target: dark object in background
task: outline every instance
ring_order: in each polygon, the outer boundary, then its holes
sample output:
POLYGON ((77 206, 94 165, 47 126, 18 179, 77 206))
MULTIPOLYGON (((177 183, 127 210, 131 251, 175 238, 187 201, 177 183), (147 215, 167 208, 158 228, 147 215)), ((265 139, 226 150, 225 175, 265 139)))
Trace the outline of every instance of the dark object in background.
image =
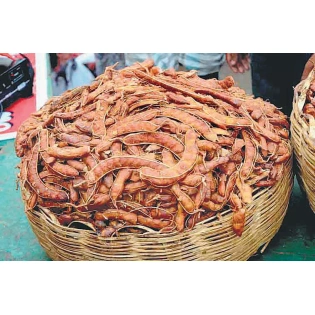
POLYGON ((125 58, 124 53, 95 53, 95 63, 96 67, 95 72, 96 76, 103 74, 107 66, 111 66, 118 62, 118 65, 114 68, 118 70, 121 69, 125 67, 125 58))
POLYGON ((293 88, 300 82, 304 67, 311 54, 309 53, 253 53, 251 56, 252 83, 253 93, 255 97, 259 97, 269 101, 279 108, 289 117, 292 110, 293 92, 293 88))
POLYGON ((0 111, 9 106, 13 103, 20 98, 24 98, 29 97, 33 95, 34 70, 30 61, 25 55, 21 54, 22 58, 17 60, 13 61, 9 67, 2 67, 2 72, 0 72, 0 111))

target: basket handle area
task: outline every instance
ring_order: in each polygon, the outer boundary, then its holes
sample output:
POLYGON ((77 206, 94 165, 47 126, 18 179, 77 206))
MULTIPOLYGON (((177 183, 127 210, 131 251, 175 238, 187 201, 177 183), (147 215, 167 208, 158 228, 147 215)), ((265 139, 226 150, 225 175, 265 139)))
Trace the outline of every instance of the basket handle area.
POLYGON ((294 102, 298 101, 297 102, 297 104, 299 111, 300 115, 302 113, 304 105, 305 105, 306 94, 309 88, 312 81, 315 77, 315 69, 314 67, 312 71, 311 71, 306 79, 301 81, 295 88, 294 91, 294 102), (300 94, 298 97, 298 92, 300 92, 300 94))

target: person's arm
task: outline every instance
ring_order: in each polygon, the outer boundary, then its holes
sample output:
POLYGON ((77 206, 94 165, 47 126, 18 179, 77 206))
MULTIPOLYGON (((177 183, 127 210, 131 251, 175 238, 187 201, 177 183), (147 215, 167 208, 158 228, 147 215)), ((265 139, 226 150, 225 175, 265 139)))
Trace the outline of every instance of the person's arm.
POLYGON ((249 70, 250 68, 250 61, 249 54, 247 53, 226 53, 226 60, 229 66, 233 72, 238 73, 243 73, 249 70))
POLYGON ((306 62, 303 73, 301 79, 302 80, 306 79, 310 72, 311 72, 315 65, 315 54, 312 54, 308 61, 306 62))

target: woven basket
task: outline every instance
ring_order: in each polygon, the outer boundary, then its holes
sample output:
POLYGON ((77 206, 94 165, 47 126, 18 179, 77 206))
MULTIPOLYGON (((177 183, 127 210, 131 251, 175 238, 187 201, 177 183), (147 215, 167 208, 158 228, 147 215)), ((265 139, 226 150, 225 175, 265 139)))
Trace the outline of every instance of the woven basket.
POLYGON ((296 160, 296 168, 297 178, 301 188, 305 191, 308 198, 311 209, 315 212, 315 178, 314 174, 315 168, 315 139, 310 138, 310 131, 312 127, 303 116, 302 111, 304 104, 305 104, 306 94, 311 82, 315 77, 315 71, 313 70, 309 75, 307 79, 302 81, 295 87, 293 103, 293 109, 291 115, 291 138, 296 160))
POLYGON ((134 234, 122 234, 118 237, 105 238, 98 236, 92 231, 82 230, 61 226, 48 212, 32 210, 26 212, 30 224, 40 243, 48 255, 54 260, 247 260, 259 250, 263 251, 280 228, 287 209, 293 185, 292 166, 292 158, 285 165, 284 174, 280 181, 273 187, 254 190, 253 201, 247 208, 245 229, 241 237, 236 236, 232 229, 232 211, 228 210, 215 217, 209 219, 196 225, 192 230, 181 233, 162 234, 158 233, 134 234))

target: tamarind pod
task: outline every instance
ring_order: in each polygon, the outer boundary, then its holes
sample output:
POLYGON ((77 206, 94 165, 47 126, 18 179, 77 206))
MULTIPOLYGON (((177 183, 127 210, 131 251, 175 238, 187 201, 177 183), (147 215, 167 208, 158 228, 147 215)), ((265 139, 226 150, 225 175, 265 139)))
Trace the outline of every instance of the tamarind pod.
POLYGON ((128 222, 134 225, 136 225, 138 219, 136 214, 122 210, 118 209, 109 209, 102 212, 96 212, 95 215, 95 219, 100 220, 98 221, 111 220, 119 220, 128 222))
POLYGON ((162 156, 162 162, 166 165, 172 167, 176 165, 177 164, 177 160, 176 160, 171 152, 166 149, 163 149, 161 154, 162 156))
POLYGON ((164 208, 168 208, 176 206, 178 203, 177 201, 171 201, 169 202, 163 202, 159 203, 159 207, 164 208))
POLYGON ((220 204, 217 204, 210 200, 208 201, 204 201, 202 205, 202 208, 204 208, 208 210, 214 211, 216 212, 221 210, 222 209, 224 205, 220 204))
POLYGON ((218 194, 223 197, 225 196, 226 188, 227 175, 223 173, 219 175, 218 188, 218 194))
POLYGON ((146 182, 140 181, 136 181, 138 182, 128 183, 126 184, 124 188, 124 191, 129 193, 132 194, 140 190, 144 189, 148 186, 146 182))
POLYGON ((199 150, 206 151, 215 151, 219 149, 221 147, 216 143, 214 143, 210 141, 206 140, 197 140, 197 145, 199 149, 199 150))
POLYGON ((155 118, 151 120, 152 123, 160 126, 160 128, 162 131, 166 131, 177 135, 182 132, 184 132, 185 132, 190 128, 188 125, 184 125, 184 124, 179 125, 179 123, 171 119, 163 117, 158 117, 160 118, 155 118), (185 126, 184 129, 184 131, 183 130, 181 127, 182 127, 185 126))
POLYGON ((172 102, 180 104, 190 104, 190 102, 182 95, 177 94, 170 92, 166 92, 165 94, 170 102, 172 102))
POLYGON ((271 124, 283 127, 287 129, 288 130, 290 129, 290 125, 288 121, 286 120, 288 119, 282 118, 270 118, 268 119, 271 124))
POLYGON ((126 150, 128 154, 133 155, 140 156, 144 154, 144 153, 140 146, 133 145, 129 145, 127 148, 127 150, 126 150))
POLYGON ((260 117, 261 118, 263 113, 261 109, 259 108, 257 108, 253 110, 250 115, 251 115, 252 118, 257 121, 260 117))
MULTIPOLYGON (((94 100, 97 96, 104 92, 111 90, 113 87, 113 83, 112 81, 108 81, 106 82, 105 82, 96 89, 88 94, 84 99, 82 97, 81 102, 81 106, 83 106, 89 103, 94 100)), ((92 105, 95 104, 94 102, 92 105)), ((95 109, 94 107, 93 110, 95 109)), ((86 105, 85 107, 87 107, 86 105)))
POLYGON ((116 123, 118 127, 116 128, 120 128, 121 125, 124 125, 130 122, 145 121, 149 121, 153 119, 157 116, 158 112, 158 109, 151 109, 142 112, 136 113, 138 114, 129 115, 126 117, 125 117, 119 121, 116 122, 116 123))
POLYGON ((66 160, 67 164, 79 171, 87 171, 87 169, 86 165, 82 162, 75 160, 66 160))
POLYGON ((38 196, 36 192, 33 192, 30 197, 27 201, 27 210, 33 209, 36 205, 38 198, 38 196))
POLYGON ((69 112, 54 112, 53 117, 54 118, 60 118, 64 120, 73 120, 78 117, 82 116, 84 114, 95 110, 96 106, 96 103, 94 103, 79 109, 75 111, 69 112))
POLYGON ((245 157, 243 165, 242 165, 240 170, 240 174, 242 178, 247 178, 250 174, 252 170, 257 154, 257 150, 253 143, 252 142, 250 137, 246 130, 242 130, 242 135, 245 142, 245 157))
POLYGON ((102 182, 99 186, 98 189, 98 193, 104 194, 108 194, 110 190, 105 184, 105 183, 102 182))
POLYGON ((232 193, 230 197, 230 201, 232 206, 234 209, 235 210, 240 210, 242 207, 242 202, 240 198, 239 198, 237 194, 233 193, 232 193))
POLYGON ((211 193, 210 201, 215 202, 213 203, 222 205, 223 208, 223 204, 225 201, 225 197, 220 195, 216 192, 215 191, 212 195, 211 193))
POLYGON ((140 175, 138 171, 133 170, 132 175, 131 173, 130 181, 135 182, 141 181, 140 180, 140 175))
POLYGON ((101 230, 100 235, 102 237, 111 237, 116 231, 116 229, 110 226, 109 226, 105 227, 105 228, 101 230))
POLYGON ((132 145, 147 144, 151 143, 160 145, 164 147, 177 154, 183 153, 184 149, 184 148, 183 144, 174 137, 166 133, 156 132, 152 133, 142 133, 132 134, 125 136, 122 140, 122 142, 126 145, 132 145))
POLYGON ((136 96, 132 95, 131 96, 127 98, 126 103, 128 106, 129 106, 140 100, 140 98, 136 96))
POLYGON ((182 185, 181 184, 181 189, 187 194, 190 196, 193 195, 197 194, 197 193, 199 189, 197 187, 193 187, 182 185))
POLYGON ((59 214, 61 215, 57 216, 57 219, 61 225, 66 226, 68 226, 71 222, 75 220, 70 214, 59 214))
POLYGON ((229 176, 236 171, 236 163, 232 161, 227 162, 229 163, 219 165, 218 167, 222 173, 223 172, 225 175, 229 176))
POLYGON ((82 157, 82 159, 83 163, 87 165, 88 170, 90 170, 96 166, 98 162, 94 155, 93 155, 90 153, 82 157))
POLYGON ((263 180, 259 181, 254 184, 257 187, 267 187, 274 186, 276 182, 276 179, 270 179, 268 180, 263 180))
MULTIPOLYGON (((210 191, 211 192, 213 192, 217 190, 217 182, 213 175, 213 174, 211 171, 209 172, 204 175, 205 177, 205 181, 207 185, 208 187, 209 185, 210 191)), ((210 197, 209 198, 210 200, 210 197)))
POLYGON ((235 84, 235 82, 232 76, 228 76, 221 80, 218 80, 217 83, 222 87, 220 88, 227 89, 228 89, 234 86, 235 84))
POLYGON ((237 236, 241 236, 243 232, 245 224, 245 210, 246 209, 243 208, 233 211, 232 222, 232 227, 234 232, 237 236))
POLYGON ((122 144, 119 142, 113 142, 110 149, 112 153, 112 155, 122 155, 122 144))
POLYGON ((181 205, 182 204, 178 204, 177 214, 176 212, 174 220, 175 222, 176 228, 178 232, 182 232, 184 230, 185 226, 185 219, 187 215, 184 209, 181 205))
POLYGON ((232 146, 234 144, 234 140, 236 140, 230 137, 218 137, 218 142, 217 140, 218 145, 225 146, 232 146))
POLYGON ((90 153, 90 147, 88 146, 83 146, 81 147, 75 148, 71 147, 65 148, 54 147, 50 147, 47 149, 47 153, 51 156, 61 159, 71 159, 80 158, 90 153))
POLYGON ((113 173, 108 173, 105 177, 104 175, 103 181, 106 187, 110 189, 112 187, 114 180, 113 173))
POLYGON ((112 201, 114 205, 116 205, 116 201, 120 195, 121 195, 124 190, 125 183, 130 177, 132 173, 132 170, 128 169, 123 169, 119 170, 115 179, 110 190, 110 192, 109 194, 112 201))
POLYGON ((223 115, 219 113, 213 108, 211 108, 204 105, 203 112, 207 114, 207 118, 203 118, 211 123, 212 123, 216 124, 222 128, 222 126, 229 127, 248 127, 252 126, 252 122, 248 119, 243 117, 234 117, 223 115))
POLYGON ((199 186, 202 182, 204 178, 204 175, 200 174, 188 174, 187 176, 180 180, 180 183, 184 185, 190 186, 191 187, 195 187, 199 186))
POLYGON ((202 164, 198 166, 198 169, 201 174, 205 174, 211 171, 220 165, 229 162, 230 158, 229 156, 223 156, 214 160, 208 161, 205 162, 203 166, 202 164))
POLYGON ((99 162, 91 171, 87 172, 88 184, 92 184, 96 182, 105 175, 110 172, 116 169, 125 168, 130 168, 137 169, 146 166, 152 168, 159 169, 163 169, 167 168, 167 166, 159 162, 154 161, 135 156, 122 156, 118 157, 112 157, 105 160, 99 162))
POLYGON ((110 117, 106 118, 104 124, 105 124, 105 128, 106 127, 113 125, 115 123, 115 119, 113 117, 110 117))
POLYGON ((285 139, 289 139, 289 131, 285 129, 277 129, 278 135, 285 139))
POLYGON ((253 190, 251 186, 250 185, 246 183, 241 181, 240 177, 238 176, 236 180, 236 185, 239 190, 241 197, 242 201, 246 204, 250 204, 252 201, 253 200, 252 195, 252 190, 253 190))
POLYGON ((88 112, 82 115, 81 118, 82 120, 87 121, 93 121, 95 117, 96 113, 95 111, 90 111, 92 112, 88 112))
POLYGON ((155 105, 157 105, 161 103, 161 100, 159 99, 155 99, 149 98, 151 99, 143 99, 138 101, 132 105, 131 105, 129 109, 129 113, 134 111, 140 107, 150 106, 155 105))
POLYGON ((159 186, 169 186, 176 182, 181 178, 188 172, 193 168, 196 162, 198 154, 198 148, 196 142, 198 135, 191 129, 186 133, 185 138, 185 145, 186 147, 182 157, 176 165, 164 170, 160 170, 154 169, 147 167, 142 167, 140 170, 140 176, 141 178, 149 181, 152 185, 159 186))
POLYGON ((193 200, 195 204, 196 209, 200 209, 199 208, 204 201, 206 196, 207 189, 206 188, 205 182, 201 182, 203 183, 200 185, 198 190, 193 199, 193 200))
POLYGON ((194 129, 208 140, 213 141, 217 141, 217 135, 212 131, 211 130, 206 122, 186 112, 179 109, 170 108, 166 107, 162 107, 164 108, 160 108, 159 115, 160 115, 176 119, 188 125, 194 129))
POLYGON ((109 194, 107 193, 97 193, 91 198, 90 205, 95 206, 102 206, 110 202, 111 199, 109 194))
POLYGON ((159 79, 143 72, 138 70, 133 70, 136 76, 137 76, 153 84, 161 86, 171 91, 181 92, 183 95, 187 95, 192 97, 197 100, 203 103, 208 103, 216 105, 216 101, 210 96, 203 96, 197 93, 193 92, 192 91, 167 82, 161 79, 159 79))
POLYGON ((92 140, 91 137, 87 136, 88 135, 72 134, 62 133, 58 135, 59 139, 66 142, 67 143, 76 146, 76 145, 80 145, 81 146, 82 144, 87 145, 89 145, 90 141, 92 140))
POLYGON ((166 227, 170 225, 170 221, 163 221, 159 219, 153 219, 149 217, 145 217, 141 215, 138 215, 138 223, 141 225, 143 225, 154 229, 161 230, 161 229, 166 227))
POLYGON ((240 151, 245 145, 245 141, 242 139, 236 138, 234 141, 232 148, 232 153, 235 154, 235 153, 240 151))
POLYGON ((57 201, 68 201, 69 197, 66 192, 65 192, 61 190, 54 190, 47 187, 38 176, 37 166, 39 157, 39 145, 38 143, 34 146, 30 162, 29 160, 27 175, 28 181, 30 185, 33 189, 40 197, 57 201))
POLYGON ((171 220, 173 218, 173 214, 167 210, 165 209, 155 208, 150 211, 150 216, 154 219, 158 219, 171 220))
POLYGON ((48 170, 43 170, 45 171, 42 171, 38 174, 41 179, 51 176, 56 176, 56 174, 48 170))
POLYGON ((119 129, 117 124, 113 125, 115 127, 113 128, 109 128, 107 133, 109 137, 116 137, 125 134, 136 132, 154 132, 156 131, 161 127, 159 126, 147 121, 137 121, 135 122, 130 122, 127 124, 123 125, 119 125, 119 129))
POLYGON ((48 130, 44 129, 41 129, 39 135, 39 148, 40 154, 42 158, 46 164, 51 164, 55 162, 56 160, 56 158, 52 156, 51 156, 47 153, 48 145, 48 130))
POLYGON ((277 143, 281 142, 281 140, 280 136, 271 131, 264 127, 254 121, 253 122, 253 127, 266 138, 272 141, 277 143))
MULTIPOLYGON (((73 167, 69 165, 62 164, 58 162, 55 162, 51 164, 46 164, 47 168, 55 173, 64 177, 75 177, 79 175, 79 171, 77 170, 73 167)), ((42 157, 44 154, 44 152, 42 152, 41 155, 42 157)))
POLYGON ((224 93, 214 90, 210 88, 198 88, 194 90, 197 93, 209 95, 217 99, 219 99, 235 107, 240 107, 242 103, 242 101, 238 99, 232 97, 224 93))
POLYGON ((275 163, 283 163, 289 160, 291 156, 290 152, 287 153, 283 155, 278 157, 275 161, 275 163))
POLYGON ((171 188, 172 193, 174 194, 178 201, 181 205, 185 211, 185 212, 189 213, 193 213, 196 208, 194 203, 192 199, 185 193, 183 192, 178 184, 174 184, 171 188))
POLYGON ((74 122, 75 127, 79 129, 80 131, 89 135, 92 135, 92 127, 90 123, 82 120, 78 120, 74 122))
POLYGON ((108 139, 109 138, 105 138, 103 139, 102 139, 100 143, 96 145, 95 149, 94 149, 96 154, 99 155, 101 154, 99 153, 109 150, 112 145, 113 141, 108 139))
POLYGON ((72 203, 76 203, 79 199, 79 195, 77 191, 74 189, 73 184, 70 183, 68 186, 70 198, 70 200, 72 203))

